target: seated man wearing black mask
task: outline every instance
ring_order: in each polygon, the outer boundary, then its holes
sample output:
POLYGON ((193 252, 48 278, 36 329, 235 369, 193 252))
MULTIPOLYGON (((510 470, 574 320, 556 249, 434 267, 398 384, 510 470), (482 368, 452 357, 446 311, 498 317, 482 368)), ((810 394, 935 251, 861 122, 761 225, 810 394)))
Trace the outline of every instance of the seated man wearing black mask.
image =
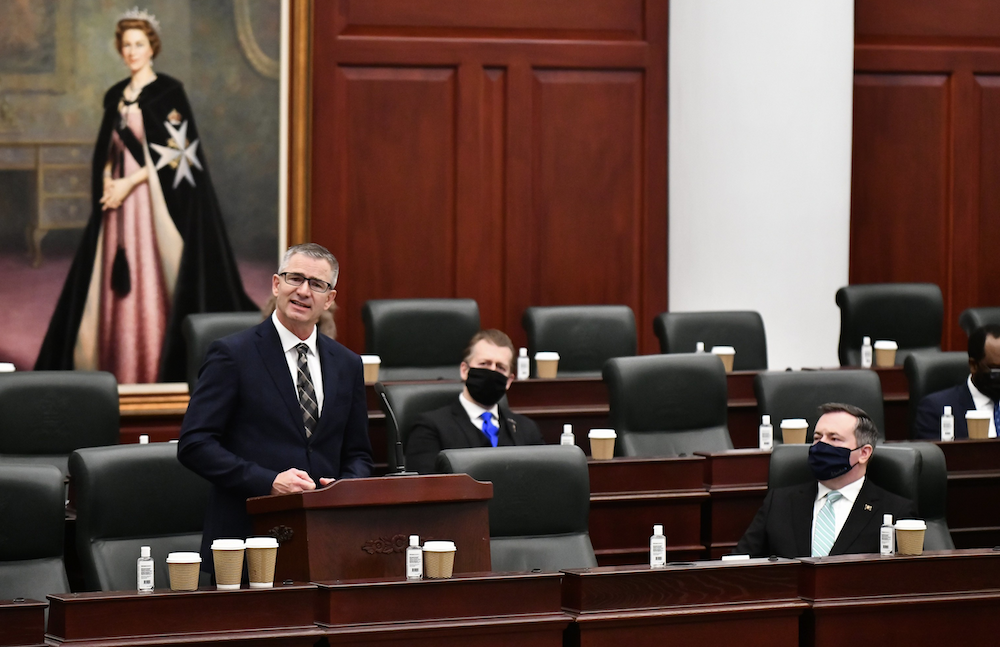
POLYGON ((474 335, 466 349, 459 371, 466 386, 456 400, 450 405, 422 415, 418 418, 409 434, 406 447, 406 465, 408 469, 423 474, 434 473, 437 454, 444 449, 479 447, 543 444, 544 440, 534 422, 498 404, 513 380, 514 347, 509 337, 498 329, 482 330, 474 335))
POLYGON ((817 482, 769 490, 762 506, 736 548, 737 553, 760 557, 775 555, 788 558, 879 552, 879 535, 884 513, 893 514, 893 520, 916 517, 916 508, 913 502, 883 490, 866 477, 867 466, 878 438, 876 425, 864 411, 852 405, 829 403, 820 407, 821 415, 815 427, 814 442, 809 451, 808 462, 817 482))
POLYGON ((970 374, 961 384, 927 395, 920 401, 915 420, 914 437, 918 439, 940 440, 940 422, 945 406, 951 406, 955 424, 955 439, 968 439, 968 429, 965 413, 971 409, 990 413, 989 438, 997 436, 997 422, 1000 417, 1000 325, 987 325, 976 330, 968 338, 968 359, 970 374))

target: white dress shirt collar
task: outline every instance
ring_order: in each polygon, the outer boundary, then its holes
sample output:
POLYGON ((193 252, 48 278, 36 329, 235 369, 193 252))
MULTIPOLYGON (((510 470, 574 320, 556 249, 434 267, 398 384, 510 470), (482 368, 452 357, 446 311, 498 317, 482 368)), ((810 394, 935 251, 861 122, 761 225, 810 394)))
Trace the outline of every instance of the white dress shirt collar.
POLYGON ((497 403, 491 409, 486 409, 466 398, 464 391, 459 396, 460 402, 465 410, 471 421, 478 429, 482 428, 483 422, 482 417, 483 413, 488 412, 492 414, 492 419, 493 424, 499 427, 499 407, 497 403))
POLYGON ((296 347, 301 343, 305 343, 308 347, 311 354, 318 355, 317 348, 317 327, 314 326, 312 332, 308 338, 304 340, 299 339, 296 335, 287 329, 280 321, 275 310, 272 314, 271 318, 279 337, 283 352, 287 353, 291 349, 296 347))

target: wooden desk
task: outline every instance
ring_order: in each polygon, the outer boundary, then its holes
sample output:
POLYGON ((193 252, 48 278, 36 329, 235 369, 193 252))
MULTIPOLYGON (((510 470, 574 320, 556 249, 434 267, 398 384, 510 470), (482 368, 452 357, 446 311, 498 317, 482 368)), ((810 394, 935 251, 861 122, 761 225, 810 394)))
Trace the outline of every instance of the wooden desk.
POLYGON ((402 644, 417 646, 460 645, 506 646, 513 645, 562 647, 564 631, 572 618, 561 610, 561 576, 557 573, 535 573, 513 574, 482 573, 459 575, 452 579, 408 581, 397 578, 391 580, 328 582, 318 584, 317 623, 331 644, 398 646, 402 644))
POLYGON ((668 557, 674 560, 700 559, 706 553, 701 536, 702 508, 710 499, 703 483, 704 457, 694 456, 675 458, 617 458, 606 461, 589 460, 588 464, 591 490, 590 535, 599 564, 604 565, 648 563, 649 539, 654 524, 663 524, 668 541, 668 557))
POLYGON ((44 645, 45 623, 44 613, 47 603, 34 600, 0 600, 0 647, 32 647, 44 645))
POLYGON ((758 559, 747 562, 711 562, 675 565, 655 570, 644 567, 610 567, 563 571, 563 607, 576 621, 567 631, 565 645, 570 646, 626 645, 630 647, 676 645, 716 645, 737 644, 741 647, 797 647, 799 643, 799 617, 808 607, 798 596, 799 563, 795 561, 758 559))
POLYGON ((869 645, 996 645, 1000 629, 1000 552, 973 550, 932 552, 921 556, 881 558, 872 554, 802 559, 800 594, 812 607, 803 617, 803 647, 840 647, 860 642, 869 645))
POLYGON ((715 560, 726 554, 732 553, 766 496, 770 452, 753 449, 738 449, 719 453, 697 453, 706 459, 704 463, 704 484, 711 498, 706 507, 702 528, 702 541, 708 549, 708 556, 715 560))
POLYGON ((49 595, 50 606, 47 637, 50 644, 111 647, 131 645, 217 645, 221 643, 286 646, 291 645, 313 646, 323 633, 315 624, 316 585, 295 584, 266 589, 246 589, 223 591, 207 588, 192 592, 176 592, 161 590, 143 594, 136 592, 104 592, 49 595))
POLYGON ((1000 545, 1000 488, 1000 442, 996 439, 984 440, 967 440, 935 443, 944 451, 948 472, 947 518, 952 537, 957 548, 989 547, 1000 545))

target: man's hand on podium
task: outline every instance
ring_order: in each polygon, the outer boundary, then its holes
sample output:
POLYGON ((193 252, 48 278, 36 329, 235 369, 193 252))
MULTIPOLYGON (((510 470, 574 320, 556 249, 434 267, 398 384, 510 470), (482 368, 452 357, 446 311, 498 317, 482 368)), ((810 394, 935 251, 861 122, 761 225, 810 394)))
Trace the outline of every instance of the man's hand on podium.
POLYGON ((272 484, 271 494, 285 494, 313 490, 317 487, 307 472, 296 468, 291 468, 283 472, 279 473, 272 484))
POLYGON ((325 487, 331 484, 337 480, 334 478, 325 478, 321 477, 320 480, 320 487, 325 487))

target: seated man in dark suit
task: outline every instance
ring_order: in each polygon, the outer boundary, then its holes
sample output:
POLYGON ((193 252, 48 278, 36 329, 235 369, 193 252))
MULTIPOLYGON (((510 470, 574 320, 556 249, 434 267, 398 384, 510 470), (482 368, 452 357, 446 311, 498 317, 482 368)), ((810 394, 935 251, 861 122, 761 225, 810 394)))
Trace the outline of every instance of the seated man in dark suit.
POLYGON ((760 557, 774 555, 789 558, 860 553, 878 553, 880 528, 885 513, 893 514, 893 520, 915 517, 916 508, 913 502, 883 490, 865 476, 878 437, 876 425, 862 409, 851 405, 831 403, 821 406, 822 414, 816 425, 813 444, 809 452, 809 465, 818 482, 814 482, 769 490, 762 506, 736 548, 737 553, 760 557))
POLYGON ((965 413, 971 409, 992 413, 989 428, 989 438, 995 438, 997 433, 997 420, 1000 416, 1000 326, 994 324, 981 327, 970 335, 968 345, 970 376, 960 384, 925 396, 920 402, 916 415, 914 432, 916 439, 940 440, 940 422, 945 406, 951 406, 955 424, 955 439, 968 439, 968 429, 965 413))
POLYGON ((459 371, 466 387, 452 405, 421 415, 408 435, 406 450, 406 467, 422 474, 434 473, 437 454, 443 449, 542 444, 544 440, 534 422, 498 404, 513 380, 514 347, 509 337, 498 329, 482 330, 474 335, 466 349, 459 371))

